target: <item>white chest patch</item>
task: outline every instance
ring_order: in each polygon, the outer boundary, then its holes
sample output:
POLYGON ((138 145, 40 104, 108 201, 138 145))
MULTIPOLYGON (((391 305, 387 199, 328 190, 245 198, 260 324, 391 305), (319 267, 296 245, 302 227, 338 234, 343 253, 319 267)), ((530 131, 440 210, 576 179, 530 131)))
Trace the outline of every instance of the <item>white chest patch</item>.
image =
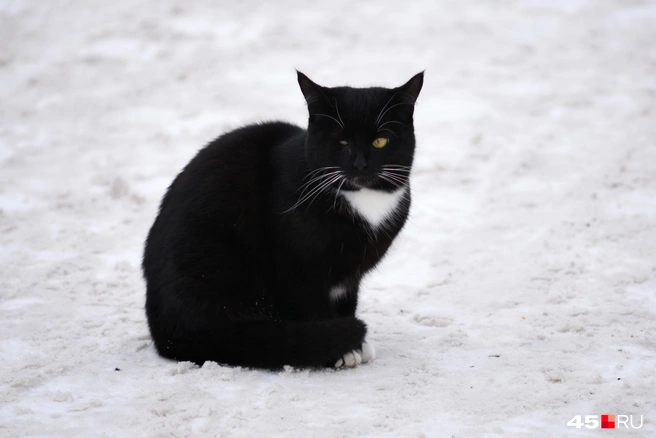
POLYGON ((338 285, 334 287, 333 287, 330 292, 330 297, 333 301, 337 301, 338 300, 345 295, 346 295, 347 291, 346 287, 342 285, 338 285))
POLYGON ((371 226, 375 228, 381 225, 387 218, 391 216, 398 207, 405 194, 407 187, 403 187, 392 193, 382 191, 363 188, 358 191, 340 191, 354 210, 361 216, 368 221, 371 226))

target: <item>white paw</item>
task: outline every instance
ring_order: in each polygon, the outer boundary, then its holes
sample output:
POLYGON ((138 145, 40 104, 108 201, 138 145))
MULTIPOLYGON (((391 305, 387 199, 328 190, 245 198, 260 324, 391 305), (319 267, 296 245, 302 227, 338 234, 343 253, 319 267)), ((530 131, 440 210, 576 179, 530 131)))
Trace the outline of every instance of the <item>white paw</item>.
POLYGON ((362 363, 366 363, 371 361, 375 359, 375 350, 373 346, 369 341, 365 340, 362 345, 361 347, 362 355, 361 353, 362 359, 362 363))
POLYGON ((361 349, 355 350, 348 352, 341 357, 334 365, 335 368, 350 367, 354 367, 359 365, 362 363, 367 363, 375 358, 375 351, 373 347, 370 343, 365 340, 362 345, 361 349))

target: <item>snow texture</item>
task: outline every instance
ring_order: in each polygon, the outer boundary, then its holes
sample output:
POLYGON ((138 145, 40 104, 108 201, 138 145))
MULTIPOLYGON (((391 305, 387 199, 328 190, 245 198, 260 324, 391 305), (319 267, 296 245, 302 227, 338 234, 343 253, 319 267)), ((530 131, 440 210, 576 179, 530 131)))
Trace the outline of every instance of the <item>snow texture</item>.
POLYGON ((0 436, 146 436, 425 437, 440 436, 599 436, 601 431, 566 427, 574 414, 643 414, 645 425, 630 436, 656 436, 656 5, 653 1, 626 0, 478 1, 213 1, 153 0, 74 1, 0 0, 0 436), (305 124, 306 110, 294 67, 322 85, 400 85, 425 68, 426 81, 416 109, 418 153, 412 178, 413 204, 410 221, 379 268, 368 277, 361 290, 359 316, 367 322, 378 358, 356 368, 275 372, 167 361, 156 355, 144 320, 144 287, 139 267, 143 241, 167 185, 198 149, 219 134, 243 124, 275 118, 305 124))

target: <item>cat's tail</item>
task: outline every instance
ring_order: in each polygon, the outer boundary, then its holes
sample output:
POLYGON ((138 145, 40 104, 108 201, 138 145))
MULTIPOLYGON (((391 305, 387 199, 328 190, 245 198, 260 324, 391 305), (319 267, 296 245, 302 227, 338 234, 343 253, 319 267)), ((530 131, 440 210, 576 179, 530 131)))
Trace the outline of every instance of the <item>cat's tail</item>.
POLYGON ((361 348, 367 331, 365 323, 354 317, 332 319, 313 321, 279 321, 265 320, 230 322, 203 333, 196 331, 189 333, 183 337, 154 336, 156 348, 162 356, 182 361, 190 361, 201 364, 207 361, 250 367, 277 369, 287 365, 298 367, 320 367, 331 366, 346 353, 361 348))

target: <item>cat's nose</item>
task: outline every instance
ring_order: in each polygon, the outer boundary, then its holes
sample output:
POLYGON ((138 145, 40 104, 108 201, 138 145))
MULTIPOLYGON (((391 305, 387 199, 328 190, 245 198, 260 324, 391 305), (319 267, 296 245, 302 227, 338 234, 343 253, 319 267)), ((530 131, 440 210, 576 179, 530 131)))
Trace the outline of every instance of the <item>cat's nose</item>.
POLYGON ((367 167, 367 161, 362 152, 358 152, 355 159, 353 163, 353 167, 354 167, 360 171, 367 167))

